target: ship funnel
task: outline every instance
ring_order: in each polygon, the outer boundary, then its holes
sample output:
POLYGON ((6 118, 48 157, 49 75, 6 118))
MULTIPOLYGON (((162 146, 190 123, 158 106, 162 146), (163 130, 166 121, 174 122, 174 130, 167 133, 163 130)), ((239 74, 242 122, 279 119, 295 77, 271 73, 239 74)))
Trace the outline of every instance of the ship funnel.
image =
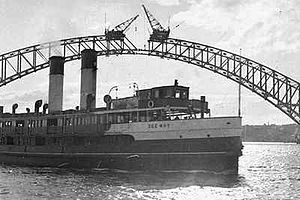
POLYGON ((49 58, 50 73, 49 76, 49 89, 48 100, 49 104, 48 109, 48 113, 54 113, 52 112, 62 111, 63 101, 63 89, 64 69, 64 57, 58 56, 53 56, 49 58))
POLYGON ((27 107, 26 110, 27 113, 30 113, 30 108, 27 107))
POLYGON ((96 104, 96 89, 97 69, 97 53, 95 50, 91 49, 86 49, 81 52, 81 78, 80 99, 80 110, 90 110, 95 108, 96 104))
POLYGON ((3 114, 4 106, 0 106, 0 114, 3 114))
POLYGON ((12 105, 12 114, 15 114, 17 107, 18 109, 18 104, 16 103, 12 105))
POLYGON ((40 108, 42 104, 42 100, 37 100, 35 103, 35 113, 39 113, 39 108, 40 108))
POLYGON ((46 102, 43 106, 43 114, 46 114, 46 112, 48 108, 48 104, 46 102))

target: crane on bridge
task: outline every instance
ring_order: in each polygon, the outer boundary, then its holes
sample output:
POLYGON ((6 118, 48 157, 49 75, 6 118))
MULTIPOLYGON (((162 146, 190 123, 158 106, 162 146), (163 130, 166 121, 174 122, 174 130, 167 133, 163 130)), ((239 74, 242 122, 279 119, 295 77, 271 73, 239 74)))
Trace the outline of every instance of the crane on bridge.
POLYGON ((153 32, 152 33, 150 36, 150 40, 153 41, 161 42, 167 39, 168 39, 170 32, 169 26, 167 29, 162 26, 159 22, 149 11, 143 4, 142 6, 143 8, 153 32))
POLYGON ((139 15, 136 15, 136 16, 129 19, 121 23, 116 26, 111 30, 107 29, 105 29, 105 34, 106 40, 124 40, 125 36, 125 31, 128 30, 129 26, 137 19, 139 15))

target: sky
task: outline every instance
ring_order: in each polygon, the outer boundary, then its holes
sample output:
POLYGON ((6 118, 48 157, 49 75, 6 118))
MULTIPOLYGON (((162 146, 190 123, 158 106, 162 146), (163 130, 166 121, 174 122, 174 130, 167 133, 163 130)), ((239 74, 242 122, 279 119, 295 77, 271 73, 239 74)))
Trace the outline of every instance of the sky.
MULTIPOLYGON (((171 30, 170 37, 182 39, 209 45, 239 54, 240 48, 242 55, 274 69, 298 81, 300 80, 300 71, 298 65, 300 61, 300 1, 294 0, 170 0, 30 0, 23 1, 14 0, 0 0, 0 19, 1 23, 0 36, 0 54, 35 44, 63 39, 72 37, 103 34, 105 27, 111 28, 137 14, 141 15, 126 34, 139 48, 144 46, 151 30, 141 7, 143 3, 164 27, 170 26, 171 30)), ((180 85, 190 86, 190 97, 199 99, 201 95, 206 95, 213 116, 230 116, 237 115, 238 85, 230 80, 206 70, 195 66, 176 61, 144 56, 121 56, 98 57, 97 86, 97 106, 103 106, 103 96, 114 86, 118 86, 119 90, 113 92, 112 97, 124 97, 133 94, 132 84, 137 83, 140 89, 173 84, 174 79, 178 79, 180 85)), ((0 105, 5 105, 5 112, 11 112, 11 107, 14 102, 19 104, 18 112, 24 112, 26 107, 33 109, 34 103, 37 99, 43 99, 44 103, 48 101, 48 84, 49 68, 29 75, 0 88, 0 105)), ((242 108, 243 124, 285 124, 294 123, 291 119, 276 108, 257 95, 243 88, 242 93, 242 108)), ((73 61, 65 64, 64 89, 64 109, 75 108, 79 103, 80 79, 80 61, 73 61)))

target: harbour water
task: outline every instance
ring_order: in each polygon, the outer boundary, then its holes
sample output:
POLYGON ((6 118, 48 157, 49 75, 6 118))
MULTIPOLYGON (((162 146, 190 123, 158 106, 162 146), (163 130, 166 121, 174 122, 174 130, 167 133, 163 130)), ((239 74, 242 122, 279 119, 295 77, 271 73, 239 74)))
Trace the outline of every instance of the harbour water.
POLYGON ((138 173, 119 171, 103 171, 95 170, 89 171, 47 168, 30 168, 0 165, 0 199, 66 199, 157 199, 168 199, 172 200, 183 199, 213 199, 224 200, 229 199, 300 199, 300 145, 283 143, 244 143, 243 155, 240 159, 239 164, 239 175, 229 175, 189 172, 138 173))

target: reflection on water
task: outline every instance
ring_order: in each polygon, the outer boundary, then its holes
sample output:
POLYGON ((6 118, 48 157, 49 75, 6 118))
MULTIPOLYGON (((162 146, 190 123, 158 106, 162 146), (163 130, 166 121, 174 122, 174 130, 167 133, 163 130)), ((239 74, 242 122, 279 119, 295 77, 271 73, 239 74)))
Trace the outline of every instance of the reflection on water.
POLYGON ((223 199, 300 199, 300 146, 293 144, 268 144, 246 143, 243 151, 244 155, 240 159, 240 165, 239 175, 229 175, 188 172, 135 173, 110 171, 86 171, 48 168, 25 168, 6 166, 0 166, 0 199, 223 199))

